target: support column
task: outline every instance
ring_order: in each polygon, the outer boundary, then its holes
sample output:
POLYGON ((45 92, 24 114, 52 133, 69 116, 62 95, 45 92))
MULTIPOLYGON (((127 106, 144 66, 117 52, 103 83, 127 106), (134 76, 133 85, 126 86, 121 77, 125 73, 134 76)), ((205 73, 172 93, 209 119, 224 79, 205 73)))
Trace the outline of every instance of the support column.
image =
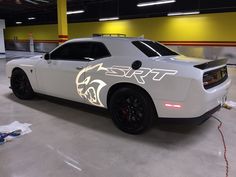
POLYGON ((67 16, 66 12, 67 14, 67 0, 57 0, 57 8, 58 24, 58 32, 59 44, 63 44, 62 43, 68 40, 68 29, 67 16))
MULTIPOLYGON (((5 28, 5 20, 0 19, 0 56, 2 53, 2 55, 5 54, 5 49, 4 36, 4 32, 3 32, 5 28)), ((1 59, 1 56, 0 57, 1 59)))

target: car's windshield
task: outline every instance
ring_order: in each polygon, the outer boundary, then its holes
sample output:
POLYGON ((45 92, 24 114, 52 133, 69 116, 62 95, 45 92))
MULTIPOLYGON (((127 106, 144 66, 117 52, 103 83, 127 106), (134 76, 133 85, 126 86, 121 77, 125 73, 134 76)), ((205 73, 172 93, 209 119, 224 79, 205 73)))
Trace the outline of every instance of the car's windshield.
POLYGON ((179 55, 179 54, 162 45, 157 42, 151 41, 133 41, 132 43, 141 51, 146 55, 149 57, 153 57, 166 56, 175 55, 179 55))

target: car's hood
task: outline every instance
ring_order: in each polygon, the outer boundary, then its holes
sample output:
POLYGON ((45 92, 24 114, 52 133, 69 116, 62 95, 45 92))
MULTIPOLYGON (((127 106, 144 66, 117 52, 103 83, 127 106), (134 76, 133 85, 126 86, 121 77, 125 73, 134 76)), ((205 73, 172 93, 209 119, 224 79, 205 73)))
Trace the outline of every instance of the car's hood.
POLYGON ((152 58, 152 60, 164 62, 179 64, 184 65, 188 65, 193 66, 205 63, 212 61, 210 60, 200 58, 196 58, 188 57, 181 55, 177 55, 179 56, 168 56, 158 57, 152 58))
POLYGON ((16 59, 11 60, 6 64, 11 65, 29 65, 27 64, 33 65, 37 63, 41 58, 42 60, 42 55, 38 55, 36 56, 31 57, 25 58, 27 57, 16 59))
POLYGON ((42 59, 43 55, 37 55, 30 57, 26 58, 22 58, 22 59, 29 60, 33 60, 42 59))

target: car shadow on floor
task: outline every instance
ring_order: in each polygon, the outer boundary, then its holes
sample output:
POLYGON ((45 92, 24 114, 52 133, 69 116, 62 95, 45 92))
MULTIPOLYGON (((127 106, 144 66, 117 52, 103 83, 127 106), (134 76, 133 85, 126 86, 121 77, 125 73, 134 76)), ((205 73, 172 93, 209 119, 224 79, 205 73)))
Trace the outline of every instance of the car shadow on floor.
POLYGON ((6 94, 5 97, 14 102, 21 104, 30 108, 50 115, 59 119, 63 119, 64 121, 68 121, 84 127, 92 129, 96 131, 113 135, 120 138, 124 138, 133 141, 137 141, 150 144, 156 146, 160 146, 164 148, 168 147, 173 149, 180 148, 181 144, 188 145, 195 143, 199 140, 200 141, 202 136, 209 131, 208 127, 215 123, 212 121, 208 121, 204 123, 205 124, 200 126, 194 125, 185 125, 170 123, 159 123, 158 121, 154 121, 154 124, 151 130, 144 133, 140 135, 131 135, 124 133, 116 128, 112 122, 110 113, 105 109, 98 108, 96 107, 74 102, 69 101, 47 96, 42 95, 36 96, 36 98, 32 100, 21 100, 17 98, 12 94, 6 94))

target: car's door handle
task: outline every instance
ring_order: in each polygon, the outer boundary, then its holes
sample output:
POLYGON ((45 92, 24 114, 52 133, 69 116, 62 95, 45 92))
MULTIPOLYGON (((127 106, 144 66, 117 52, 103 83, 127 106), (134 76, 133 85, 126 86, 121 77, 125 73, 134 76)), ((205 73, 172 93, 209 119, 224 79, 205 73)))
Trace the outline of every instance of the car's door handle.
POLYGON ((80 70, 84 68, 85 67, 76 67, 76 70, 80 70))

